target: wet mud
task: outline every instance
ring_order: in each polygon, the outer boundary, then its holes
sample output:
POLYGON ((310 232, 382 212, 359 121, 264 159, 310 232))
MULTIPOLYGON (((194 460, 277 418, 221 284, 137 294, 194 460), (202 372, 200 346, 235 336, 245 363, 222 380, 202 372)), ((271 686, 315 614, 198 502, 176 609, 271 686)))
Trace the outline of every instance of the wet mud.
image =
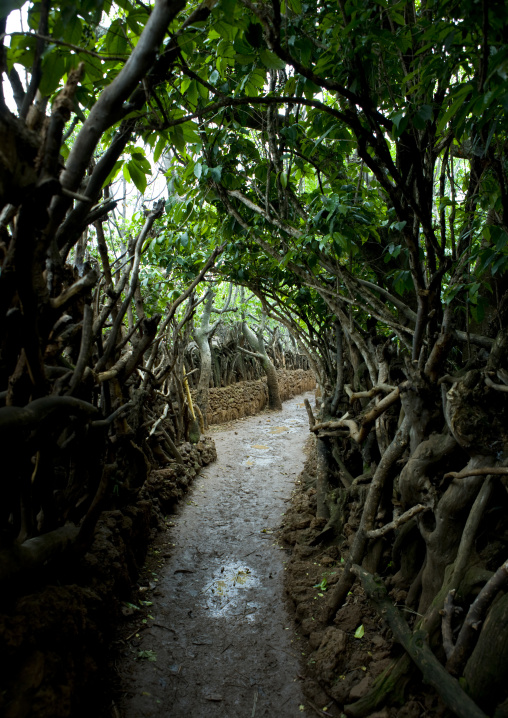
POLYGON ((304 709, 301 688, 301 646, 285 606, 283 581, 288 549, 280 545, 277 530, 283 520, 294 485, 305 461, 304 445, 308 435, 308 422, 302 395, 284 403, 282 411, 268 412, 212 429, 218 455, 217 462, 203 469, 175 515, 167 518, 168 528, 154 549, 150 574, 141 581, 138 602, 143 599, 146 618, 122 643, 123 648, 116 666, 122 691, 115 702, 115 713, 125 718, 152 716, 232 718, 236 716, 294 718, 304 709))

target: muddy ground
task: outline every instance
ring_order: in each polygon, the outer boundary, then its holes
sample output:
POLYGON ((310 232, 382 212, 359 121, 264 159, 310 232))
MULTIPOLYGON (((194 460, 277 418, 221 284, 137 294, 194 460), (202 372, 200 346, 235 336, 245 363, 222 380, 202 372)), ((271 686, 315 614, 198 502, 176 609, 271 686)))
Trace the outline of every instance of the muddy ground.
POLYGON ((112 714, 128 718, 147 716, 219 716, 229 718, 235 716, 295 718, 306 708, 302 690, 302 639, 295 631, 284 601, 284 575, 291 550, 280 543, 278 531, 305 460, 304 445, 310 432, 302 395, 285 403, 281 412, 267 412, 212 429, 218 455, 217 462, 203 469, 175 515, 166 517, 166 527, 152 548, 133 603, 125 606, 126 624, 122 626, 116 663, 118 681, 112 714))

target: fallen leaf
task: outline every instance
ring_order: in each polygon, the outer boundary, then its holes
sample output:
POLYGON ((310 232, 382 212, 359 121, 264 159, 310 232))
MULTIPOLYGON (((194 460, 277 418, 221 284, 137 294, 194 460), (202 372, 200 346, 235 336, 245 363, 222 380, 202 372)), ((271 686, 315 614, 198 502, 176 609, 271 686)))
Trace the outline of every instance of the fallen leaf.
POLYGON ((361 624, 356 630, 354 636, 356 638, 360 639, 364 636, 365 630, 363 624, 361 624))
POLYGON ((138 652, 137 657, 139 659, 145 659, 154 663, 157 659, 155 652, 151 650, 144 650, 138 652))

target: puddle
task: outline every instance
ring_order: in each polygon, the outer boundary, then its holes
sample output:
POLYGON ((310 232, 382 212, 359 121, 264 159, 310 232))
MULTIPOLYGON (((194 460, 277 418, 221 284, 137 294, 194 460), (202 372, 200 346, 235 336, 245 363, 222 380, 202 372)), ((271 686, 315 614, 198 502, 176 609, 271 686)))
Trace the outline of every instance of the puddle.
POLYGON ((247 601, 247 589, 253 588, 259 584, 259 579, 256 578, 251 569, 244 564, 236 562, 231 562, 213 571, 213 580, 207 584, 201 592, 210 616, 222 616, 234 609, 238 609, 243 603, 246 617, 256 605, 251 601, 247 601))

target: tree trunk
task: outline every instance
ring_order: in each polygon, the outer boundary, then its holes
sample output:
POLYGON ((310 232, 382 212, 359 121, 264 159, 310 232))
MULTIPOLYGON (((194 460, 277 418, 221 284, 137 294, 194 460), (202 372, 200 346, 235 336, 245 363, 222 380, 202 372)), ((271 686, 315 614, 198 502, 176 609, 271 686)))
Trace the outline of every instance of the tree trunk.
POLYGON ((275 368, 268 355, 265 355, 262 361, 262 364, 267 377, 268 397, 270 409, 282 409, 282 404, 280 398, 277 373, 275 368))
POLYGON ((269 408, 278 410, 282 409, 282 403, 280 397, 277 374, 274 366, 270 358, 267 353, 262 333, 264 325, 265 318, 264 316, 261 327, 257 335, 251 330, 245 321, 242 322, 242 328, 244 336, 260 361, 266 374, 268 391, 269 408))
POLYGON ((213 291, 209 290, 205 301, 203 314, 201 319, 200 326, 194 330, 194 337, 199 349, 201 361, 201 366, 199 379, 196 396, 196 403, 199 407, 203 417, 205 428, 209 428, 207 419, 209 403, 209 389, 212 372, 212 360, 209 339, 211 333, 210 320, 214 297, 213 291))

